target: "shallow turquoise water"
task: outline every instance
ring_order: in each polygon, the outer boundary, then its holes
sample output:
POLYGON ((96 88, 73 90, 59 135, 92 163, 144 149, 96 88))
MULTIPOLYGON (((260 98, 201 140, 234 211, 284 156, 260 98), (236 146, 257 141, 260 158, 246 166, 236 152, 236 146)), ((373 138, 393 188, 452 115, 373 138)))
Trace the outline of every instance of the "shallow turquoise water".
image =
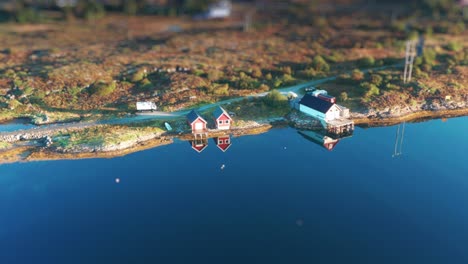
POLYGON ((36 127, 35 125, 31 124, 30 125, 30 121, 25 119, 17 119, 19 120, 14 120, 10 122, 4 123, 0 123, 0 132, 10 132, 15 131, 24 130, 36 127))
POLYGON ((212 140, 203 152, 198 153, 185 141, 112 159, 69 160, 10 164, 0 165, 0 263, 466 263, 468 258, 468 160, 466 153, 468 146, 468 116, 445 121, 437 120, 406 125, 402 155, 393 158, 396 126, 356 130, 353 137, 341 140, 332 152, 305 139, 292 128, 276 129, 261 135, 232 138, 232 146, 225 152, 221 152, 212 140))

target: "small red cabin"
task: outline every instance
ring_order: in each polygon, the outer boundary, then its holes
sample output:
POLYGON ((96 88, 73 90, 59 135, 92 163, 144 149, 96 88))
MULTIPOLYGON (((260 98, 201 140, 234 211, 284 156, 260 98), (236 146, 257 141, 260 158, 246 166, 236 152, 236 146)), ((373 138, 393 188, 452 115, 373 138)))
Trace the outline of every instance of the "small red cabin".
POLYGON ((228 135, 224 136, 221 136, 214 139, 217 146, 220 150, 224 152, 231 146, 231 143, 230 136, 228 135))
POLYGON ((329 102, 334 104, 335 102, 336 104, 336 98, 332 96, 325 94, 318 94, 317 97, 321 99, 329 102))
POLYGON ((213 113, 214 120, 216 125, 216 129, 224 130, 231 129, 232 119, 228 113, 220 106, 218 106, 216 110, 213 113))
POLYGON ((207 129, 206 124, 207 126, 207 121, 206 121, 194 110, 192 110, 187 116, 187 121, 188 123, 191 127, 192 133, 195 133, 206 132, 207 129))

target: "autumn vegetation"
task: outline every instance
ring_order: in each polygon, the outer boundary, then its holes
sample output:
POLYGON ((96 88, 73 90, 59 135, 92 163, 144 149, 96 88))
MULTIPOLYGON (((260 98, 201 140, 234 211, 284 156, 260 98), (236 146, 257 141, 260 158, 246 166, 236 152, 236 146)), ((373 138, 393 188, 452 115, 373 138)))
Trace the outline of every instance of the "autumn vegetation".
POLYGON ((218 21, 194 21, 191 16, 206 9, 211 1, 170 1, 168 5, 150 6, 144 1, 123 1, 121 5, 105 6, 98 1, 80 1, 76 7, 51 8, 34 6, 27 1, 16 1, 17 7, 5 16, 6 23, 0 25, 0 120, 24 116, 53 121, 84 117, 92 113, 100 116, 125 114, 134 111, 135 101, 155 101, 160 109, 172 111, 230 98, 265 92, 271 93, 263 99, 247 100, 232 106, 234 112, 243 112, 242 104, 249 105, 259 113, 267 113, 269 108, 282 113, 287 102, 274 89, 331 76, 338 76, 336 80, 322 86, 353 110, 418 104, 427 101, 442 100, 448 95, 455 101, 468 100, 468 63, 466 18, 458 7, 450 1, 438 0, 422 0, 403 5, 389 3, 364 5, 360 0, 351 5, 346 1, 338 1, 334 9, 326 9, 321 1, 294 1, 285 6, 269 3, 255 12, 250 30, 243 29, 244 13, 253 8, 251 4, 234 2, 237 12, 230 18, 218 21), (406 39, 419 39, 420 35, 425 37, 424 51, 415 61, 412 82, 402 84, 402 66, 406 39), (369 72, 368 68, 397 66, 369 72))

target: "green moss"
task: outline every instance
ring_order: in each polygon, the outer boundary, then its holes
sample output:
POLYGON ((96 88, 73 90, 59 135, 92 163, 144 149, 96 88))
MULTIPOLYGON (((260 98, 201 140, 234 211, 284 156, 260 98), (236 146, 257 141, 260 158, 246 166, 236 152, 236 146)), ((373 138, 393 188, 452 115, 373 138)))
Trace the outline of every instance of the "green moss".
POLYGON ((266 96, 262 98, 248 99, 228 105, 224 106, 227 111, 235 113, 235 120, 259 120, 267 118, 271 118, 280 117, 284 116, 290 112, 290 107, 287 100, 282 95, 278 96, 275 94, 276 90, 274 90, 272 95, 267 100, 266 96))
POLYGON ((116 87, 116 83, 113 81, 110 83, 108 83, 104 81, 98 81, 90 87, 89 91, 91 95, 105 96, 109 95, 114 92, 114 91, 116 87))
POLYGON ((447 50, 452 51, 458 51, 462 50, 463 46, 463 44, 458 42, 453 41, 449 43, 446 47, 447 50))
POLYGON ((130 80, 133 82, 138 82, 142 80, 146 77, 146 70, 144 69, 140 69, 138 70, 132 75, 130 80))
POLYGON ((10 148, 12 145, 12 144, 8 142, 0 141, 0 150, 2 150, 10 148))

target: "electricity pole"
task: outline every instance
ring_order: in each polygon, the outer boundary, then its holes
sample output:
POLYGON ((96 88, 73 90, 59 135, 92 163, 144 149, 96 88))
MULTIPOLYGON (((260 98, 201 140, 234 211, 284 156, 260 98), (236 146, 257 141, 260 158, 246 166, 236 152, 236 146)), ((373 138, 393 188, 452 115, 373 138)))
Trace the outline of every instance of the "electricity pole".
POLYGON ((403 81, 405 84, 409 82, 411 82, 413 63, 414 63, 414 59, 416 55, 416 41, 412 40, 410 40, 406 42, 405 61, 405 63, 403 81))

